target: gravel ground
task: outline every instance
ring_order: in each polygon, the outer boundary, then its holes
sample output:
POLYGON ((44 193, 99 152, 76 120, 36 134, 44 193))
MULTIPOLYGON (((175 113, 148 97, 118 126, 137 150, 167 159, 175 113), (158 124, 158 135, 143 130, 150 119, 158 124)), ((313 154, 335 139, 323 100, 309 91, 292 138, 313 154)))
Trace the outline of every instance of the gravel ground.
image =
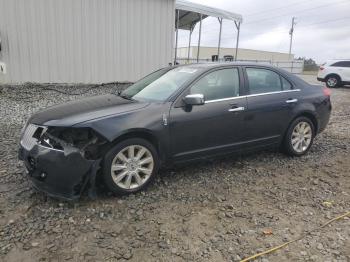
MULTIPOLYGON (((317 137, 311 150, 305 157, 291 158, 277 152, 265 152, 204 162, 200 162, 163 171, 148 191, 125 197, 114 197, 100 189, 97 200, 91 200, 85 196, 78 202, 61 202, 34 191, 23 172, 23 166, 17 159, 17 147, 20 130, 28 116, 39 109, 54 104, 87 96, 110 92, 118 88, 112 84, 97 88, 82 86, 48 86, 77 95, 68 95, 30 84, 16 87, 0 86, 0 261, 114 261, 119 260, 144 261, 238 261, 246 257, 293 239, 333 218, 350 210, 350 162, 348 158, 350 151, 350 88, 332 89, 333 111, 327 130, 317 137)), ((315 232, 283 249, 258 259, 260 261, 350 261, 350 219, 345 218, 315 232)))

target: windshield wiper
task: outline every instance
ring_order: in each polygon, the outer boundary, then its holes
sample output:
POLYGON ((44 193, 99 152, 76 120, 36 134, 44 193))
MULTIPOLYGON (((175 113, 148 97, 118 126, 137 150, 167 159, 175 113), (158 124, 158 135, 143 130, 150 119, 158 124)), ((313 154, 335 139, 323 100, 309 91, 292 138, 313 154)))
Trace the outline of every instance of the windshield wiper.
POLYGON ((119 94, 119 96, 125 99, 133 101, 131 100, 135 100, 131 98, 131 97, 124 94, 119 94))

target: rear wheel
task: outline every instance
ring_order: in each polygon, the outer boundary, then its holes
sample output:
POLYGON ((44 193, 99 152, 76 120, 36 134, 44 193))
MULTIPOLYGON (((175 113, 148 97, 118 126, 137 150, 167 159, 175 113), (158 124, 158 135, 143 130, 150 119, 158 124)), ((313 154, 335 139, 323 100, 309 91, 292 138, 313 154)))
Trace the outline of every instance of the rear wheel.
POLYGON ((341 81, 339 77, 335 75, 331 75, 326 78, 326 86, 329 88, 335 88, 341 86, 341 81))
POLYGON ((311 146, 313 142, 315 132, 314 130, 314 126, 312 122, 309 118, 305 117, 299 117, 293 121, 288 130, 284 140, 284 148, 287 154, 293 156, 301 156, 307 153, 311 146))
POLYGON ((157 153, 153 145, 144 139, 132 138, 123 141, 110 150, 105 157, 103 165, 103 176, 106 186, 113 192, 117 194, 127 194, 139 191, 145 188, 153 179, 159 168, 159 161, 157 153))

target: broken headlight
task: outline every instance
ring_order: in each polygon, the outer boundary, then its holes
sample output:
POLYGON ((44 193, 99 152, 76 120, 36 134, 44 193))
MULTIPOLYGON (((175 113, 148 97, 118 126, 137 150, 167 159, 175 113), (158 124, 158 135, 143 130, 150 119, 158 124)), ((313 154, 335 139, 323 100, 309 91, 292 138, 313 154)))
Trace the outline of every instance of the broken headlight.
POLYGON ((87 159, 96 159, 100 157, 102 153, 102 147, 106 144, 106 140, 96 132, 90 128, 76 128, 54 127, 48 127, 41 130, 38 127, 38 129, 33 136, 38 139, 39 144, 46 147, 67 152, 68 151, 75 151, 79 150, 83 156, 87 159))

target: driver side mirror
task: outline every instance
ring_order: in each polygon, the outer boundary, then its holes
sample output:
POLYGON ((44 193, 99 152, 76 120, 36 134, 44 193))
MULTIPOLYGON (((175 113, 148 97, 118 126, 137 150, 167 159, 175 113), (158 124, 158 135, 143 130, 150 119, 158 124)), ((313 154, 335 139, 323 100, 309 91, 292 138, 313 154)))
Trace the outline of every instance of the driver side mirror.
POLYGON ((189 94, 183 98, 184 103, 187 105, 192 105, 190 106, 199 105, 203 105, 205 102, 204 95, 202 94, 189 94))

